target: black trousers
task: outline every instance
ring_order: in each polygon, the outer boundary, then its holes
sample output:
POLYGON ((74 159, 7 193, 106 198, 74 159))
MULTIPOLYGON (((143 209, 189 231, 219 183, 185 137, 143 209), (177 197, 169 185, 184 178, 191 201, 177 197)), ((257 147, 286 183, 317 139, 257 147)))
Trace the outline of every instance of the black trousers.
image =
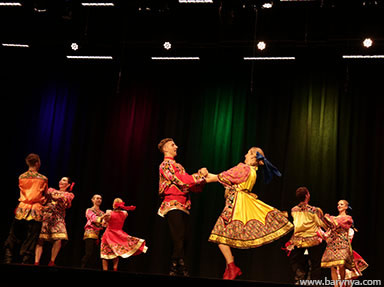
POLYGON ((100 267, 100 253, 99 240, 97 239, 88 238, 84 240, 85 248, 85 253, 81 261, 81 267, 84 268, 96 268, 100 267))
POLYGON ((179 259, 183 259, 185 255, 185 252, 189 237, 189 215, 182 211, 178 210, 173 210, 168 212, 165 216, 170 230, 170 234, 173 242, 173 246, 172 259, 175 260, 179 259))
POLYGON ((291 252, 289 259, 290 264, 293 272, 294 272, 294 276, 295 282, 306 279, 309 271, 310 279, 317 280, 321 279, 321 261, 323 253, 326 247, 324 243, 320 244, 312 247, 304 248, 294 248, 291 252), (309 263, 304 254, 306 248, 308 251, 308 255, 309 263))
POLYGON ((4 244, 4 263, 11 263, 15 259, 16 251, 19 247, 18 255, 22 258, 22 263, 33 263, 34 261, 35 249, 41 230, 42 223, 34 220, 21 220, 13 219, 13 220, 9 234, 4 244))

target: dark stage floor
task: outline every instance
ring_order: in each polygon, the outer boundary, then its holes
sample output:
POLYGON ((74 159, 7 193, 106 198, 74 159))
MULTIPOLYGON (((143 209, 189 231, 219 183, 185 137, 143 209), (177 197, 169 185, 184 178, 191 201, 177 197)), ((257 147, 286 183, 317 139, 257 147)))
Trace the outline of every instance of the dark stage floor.
POLYGON ((48 286, 52 287, 59 286, 67 286, 71 287, 84 286, 144 286, 149 287, 156 286, 160 286, 164 287, 173 286, 183 287, 188 286, 197 286, 240 287, 251 287, 265 286, 267 287, 296 286, 291 284, 287 284, 264 282, 238 280, 230 281, 210 278, 184 277, 172 277, 164 275, 154 274, 141 274, 124 272, 116 271, 118 272, 76 268, 39 266, 12 264, 0 264, 0 287, 48 286))

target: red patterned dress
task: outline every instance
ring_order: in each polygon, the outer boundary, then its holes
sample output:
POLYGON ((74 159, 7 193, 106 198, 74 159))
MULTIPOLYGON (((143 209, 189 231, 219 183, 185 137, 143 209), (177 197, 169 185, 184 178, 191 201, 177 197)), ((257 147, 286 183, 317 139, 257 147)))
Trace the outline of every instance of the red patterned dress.
POLYGON ((43 221, 40 235, 39 239, 48 241, 53 240, 68 240, 65 219, 66 209, 71 207, 71 203, 75 195, 71 192, 62 191, 49 188, 47 192, 46 196, 48 200, 47 204, 43 208, 43 221), (54 199, 53 193, 57 193, 61 196, 57 199, 54 199))
POLYGON ((137 238, 129 235, 122 230, 125 220, 129 214, 125 211, 118 210, 112 211, 108 225, 108 226, 102 237, 101 244, 101 259, 113 259, 117 257, 127 258, 133 255, 136 255, 147 252, 147 247, 144 239, 137 238))
POLYGON ((209 238, 209 242, 228 245, 235 248, 245 249, 258 247, 276 240, 289 232, 293 229, 293 225, 288 220, 286 215, 277 209, 266 204, 257 198, 251 191, 256 181, 257 175, 257 168, 241 163, 233 168, 218 175, 219 182, 226 188, 227 194, 225 206, 215 225, 209 238))

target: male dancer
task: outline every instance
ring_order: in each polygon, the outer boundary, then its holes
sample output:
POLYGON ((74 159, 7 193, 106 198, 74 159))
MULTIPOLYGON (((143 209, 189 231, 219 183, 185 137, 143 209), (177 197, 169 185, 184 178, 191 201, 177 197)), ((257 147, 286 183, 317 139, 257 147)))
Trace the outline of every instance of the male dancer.
POLYGON ((190 175, 186 172, 182 165, 176 162, 174 158, 176 157, 178 147, 171 138, 164 138, 158 145, 159 150, 164 154, 164 159, 159 168, 159 193, 163 200, 158 211, 158 215, 165 217, 168 223, 173 243, 173 250, 169 275, 173 276, 177 275, 186 276, 190 276, 184 262, 184 251, 189 219, 189 211, 191 207, 190 192, 200 192, 205 182, 205 177, 209 171, 205 168, 200 169, 197 173, 190 175))
POLYGON ((15 249, 19 243, 21 244, 19 253, 22 259, 22 263, 31 264, 34 257, 35 247, 40 234, 42 223, 42 205, 45 200, 45 196, 48 186, 48 178, 38 172, 41 165, 40 159, 38 155, 32 153, 27 156, 25 160, 29 170, 19 176, 19 181, 20 195, 19 202, 20 202, 15 211, 15 217, 12 223, 10 231, 4 245, 4 263, 12 263, 15 249))
POLYGON ((301 280, 306 279, 306 274, 308 271, 306 265, 304 253, 307 248, 311 266, 310 279, 316 280, 321 279, 321 260, 324 249, 324 244, 321 244, 322 240, 317 233, 320 227, 326 228, 324 222, 322 221, 323 213, 321 209, 317 207, 311 206, 308 203, 310 199, 310 193, 306 187, 299 187, 296 191, 296 197, 300 204, 292 208, 291 213, 293 218, 294 228, 294 233, 293 235, 286 245, 289 252, 289 261, 294 274, 295 283, 299 283, 301 280))
POLYGON ((91 199, 93 206, 87 209, 85 214, 86 216, 87 222, 84 227, 85 231, 84 234, 83 239, 85 243, 85 253, 82 259, 81 264, 81 268, 90 267, 94 267, 96 266, 95 262, 98 260, 99 256, 99 246, 98 248, 100 242, 99 238, 99 234, 103 227, 102 224, 105 214, 100 208, 102 201, 102 195, 95 194, 91 199))

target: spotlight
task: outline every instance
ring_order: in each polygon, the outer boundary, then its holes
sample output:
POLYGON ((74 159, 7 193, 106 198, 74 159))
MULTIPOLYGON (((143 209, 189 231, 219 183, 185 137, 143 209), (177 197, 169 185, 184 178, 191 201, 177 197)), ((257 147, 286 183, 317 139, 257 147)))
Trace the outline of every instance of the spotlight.
POLYGON ((79 47, 77 43, 72 43, 71 45, 71 49, 75 51, 78 50, 79 47))
POLYGON ((273 7, 273 2, 271 1, 269 2, 267 2, 263 3, 261 7, 265 9, 269 9, 273 7))
POLYGON ((373 42, 371 38, 366 38, 365 40, 364 38, 363 45, 364 47, 369 48, 372 46, 373 42))
POLYGON ((170 42, 164 42, 163 46, 164 48, 164 49, 168 50, 172 48, 170 47, 172 47, 170 42))
POLYGON ((257 45, 257 48, 262 51, 263 50, 266 48, 266 43, 263 41, 259 41, 257 45))

